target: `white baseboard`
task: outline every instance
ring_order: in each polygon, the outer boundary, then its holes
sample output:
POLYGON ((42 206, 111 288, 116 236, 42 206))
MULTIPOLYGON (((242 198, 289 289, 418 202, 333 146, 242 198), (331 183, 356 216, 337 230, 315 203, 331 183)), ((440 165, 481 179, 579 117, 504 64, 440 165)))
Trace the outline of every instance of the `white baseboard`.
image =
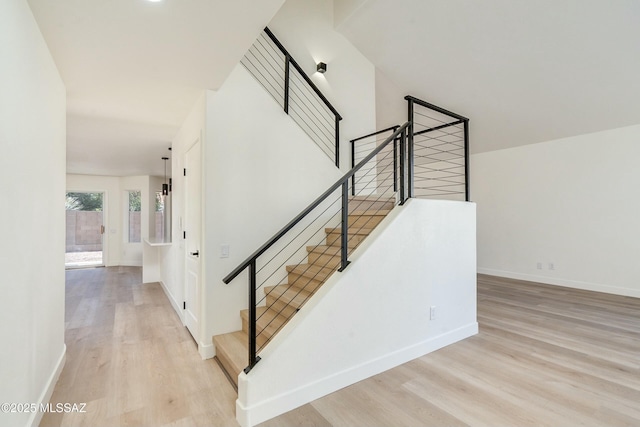
POLYGON ((201 342, 200 342, 198 346, 198 350, 203 360, 213 358, 215 355, 215 350, 213 344, 214 343, 205 344, 201 342))
POLYGON ((185 325, 184 312, 182 305, 175 298, 168 289, 164 281, 160 280, 159 282, 164 292, 181 321, 183 325, 185 325))
POLYGON ((478 273, 483 274, 514 279, 535 282, 584 290, 607 293, 612 294, 640 298, 640 290, 618 287, 602 284, 559 278, 522 273, 479 267, 477 270, 478 273))
MULTIPOLYGON (((236 399, 236 419, 242 427, 248 427, 253 426, 355 383, 385 371, 449 345, 474 335, 478 333, 478 323, 474 322, 457 329, 374 359, 306 385, 250 407, 244 407, 240 401, 236 399)), ((245 374, 241 373, 239 380, 242 381, 245 374)))
MULTIPOLYGON (((56 384, 61 374, 66 362, 66 344, 63 344, 63 350, 53 371, 48 379, 47 383, 40 396, 37 402, 38 406, 39 407, 50 402, 56 384)), ((37 427, 40 423, 44 413, 40 411, 31 412, 31 415, 27 423, 28 426, 37 427)))

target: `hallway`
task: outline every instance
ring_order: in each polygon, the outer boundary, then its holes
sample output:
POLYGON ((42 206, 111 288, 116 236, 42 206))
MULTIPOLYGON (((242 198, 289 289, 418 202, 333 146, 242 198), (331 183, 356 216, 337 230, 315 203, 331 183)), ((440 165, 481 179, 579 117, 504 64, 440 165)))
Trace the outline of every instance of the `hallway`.
POLYGON ((65 367, 56 386, 51 403, 86 403, 85 413, 47 414, 42 419, 41 426, 165 426, 235 426, 235 392, 214 360, 201 360, 194 341, 180 321, 158 283, 141 284, 141 269, 136 267, 111 267, 66 271, 66 316, 65 320, 67 355, 65 367))

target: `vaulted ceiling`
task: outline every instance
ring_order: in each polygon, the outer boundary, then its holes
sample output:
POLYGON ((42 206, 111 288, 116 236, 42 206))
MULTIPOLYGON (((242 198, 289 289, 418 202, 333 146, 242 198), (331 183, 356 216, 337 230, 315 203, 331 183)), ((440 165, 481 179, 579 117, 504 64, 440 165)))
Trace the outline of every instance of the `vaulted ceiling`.
POLYGON ((399 94, 411 94, 471 118, 472 152, 486 151, 549 140, 640 123, 640 2, 636 0, 481 0, 340 0, 359 6, 338 28, 398 88, 399 94))
MULTIPOLYGON (((338 29, 392 82, 400 96, 409 93, 471 118, 472 152, 481 152, 640 123, 640 3, 636 0, 481 0, 335 0, 338 12, 347 14, 338 29)), ((285 0, 166 0, 155 3, 147 0, 28 0, 67 88, 68 120, 68 173, 107 175, 163 175, 161 156, 166 156, 173 136, 204 89, 217 89, 285 0)))

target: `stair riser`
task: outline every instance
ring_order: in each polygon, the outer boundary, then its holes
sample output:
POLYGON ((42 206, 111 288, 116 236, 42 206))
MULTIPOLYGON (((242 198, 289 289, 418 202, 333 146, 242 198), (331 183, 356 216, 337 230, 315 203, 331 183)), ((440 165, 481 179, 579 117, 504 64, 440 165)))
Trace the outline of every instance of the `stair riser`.
POLYGON ((292 272, 288 273, 288 283, 297 289, 301 289, 310 293, 315 292, 323 283, 323 281, 300 276, 299 274, 292 272))
POLYGON ((266 304, 272 309, 279 313, 283 316, 288 318, 297 312, 298 308, 298 304, 291 304, 281 299, 277 299, 267 296, 266 304))
POLYGON ((216 344, 216 356, 222 365, 225 371, 228 373, 229 377, 236 387, 238 386, 237 381, 238 372, 235 373, 236 369, 230 361, 229 357, 224 350, 222 346, 216 344))
POLYGON ((331 268, 334 268, 340 265, 341 259, 340 255, 329 255, 318 253, 313 252, 308 254, 308 260, 309 264, 313 264, 319 266, 331 268))
MULTIPOLYGON (((269 331, 265 330, 260 333, 257 337, 256 342, 257 342, 257 346, 260 347, 267 343, 272 337, 272 335, 269 331)), ((242 321, 242 330, 246 333, 248 334, 248 320, 243 318, 242 321)), ((258 326, 258 330, 260 331, 262 327, 258 326)))
POLYGON ((349 224, 352 228, 353 226, 358 227, 373 228, 379 224, 385 217, 381 215, 363 215, 361 216, 349 216, 349 224))
POLYGON ((362 211, 371 210, 369 211, 386 210, 390 210, 394 208, 395 203, 383 201, 353 201, 353 200, 349 202, 349 212, 362 211))
MULTIPOLYGON (((327 233, 326 244, 328 246, 332 246, 341 247, 341 236, 340 232, 331 232, 327 233)), ((358 246, 366 237, 366 235, 349 235, 349 238, 347 247, 352 249, 358 246)))

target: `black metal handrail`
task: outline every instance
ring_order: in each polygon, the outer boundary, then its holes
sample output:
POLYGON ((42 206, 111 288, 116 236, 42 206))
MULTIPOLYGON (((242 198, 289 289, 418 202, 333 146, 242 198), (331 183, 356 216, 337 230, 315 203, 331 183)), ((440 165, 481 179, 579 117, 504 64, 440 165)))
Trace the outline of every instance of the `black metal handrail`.
MULTIPOLYGON (((401 154, 405 152, 404 147, 406 143, 406 132, 411 123, 407 122, 399 127, 382 143, 377 147, 353 168, 338 180, 264 244, 223 279, 224 284, 228 284, 248 267, 249 271, 249 317, 248 321, 249 331, 249 363, 244 372, 249 372, 260 359, 257 355, 256 308, 256 289, 257 259, 291 230, 338 189, 342 186, 341 204, 340 267, 337 271, 342 271, 349 265, 348 251, 349 182, 353 175, 391 143, 399 138, 401 150, 401 154)), ((401 156, 400 161, 401 188, 399 198, 402 205, 406 199, 403 182, 405 178, 404 171, 409 169, 405 166, 405 156, 401 156)))
POLYGON ((343 117, 338 112, 314 83, 288 51, 267 26, 263 30, 285 57, 284 96, 284 111, 289 115, 289 96, 290 74, 290 66, 293 66, 304 80, 330 111, 334 114, 335 124, 335 166, 339 167, 340 158, 339 151, 339 124, 343 117))
MULTIPOLYGON (((408 130, 409 168, 409 197, 414 197, 414 179, 413 175, 415 167, 413 162, 417 159, 413 152, 414 148, 419 145, 414 143, 414 138, 434 132, 444 132, 444 129, 457 126, 462 125, 463 153, 462 158, 464 159, 463 172, 460 176, 464 175, 464 197, 465 201, 470 201, 469 170, 469 119, 466 117, 422 100, 409 95, 404 97, 408 104, 408 119, 411 124, 408 130), (447 123, 429 116, 430 122, 441 123, 434 126, 425 126, 425 129, 417 130, 415 128, 417 124, 415 106, 417 105, 457 120, 447 123)), ((440 179, 444 182, 439 188, 447 188, 456 186, 458 183, 445 179, 440 179)), ((439 153, 437 154, 452 153, 454 150, 438 150, 438 147, 429 146, 422 147, 439 153)), ((430 162, 445 161, 435 157, 425 156, 430 162)), ((447 144, 450 141, 444 141, 440 138, 434 137, 438 141, 440 146, 447 144)), ((454 192, 437 191, 435 196, 447 194, 454 194, 454 192)), ((438 178, 424 178, 427 180, 438 181, 438 178)), ((443 169, 432 169, 431 171, 443 172, 443 169)), ((451 171, 448 177, 457 176, 451 171)), ((432 190, 439 187, 431 186, 432 190)), ((454 134, 446 134, 447 137, 454 134)), ((447 172, 454 168, 448 168, 447 172)), ((458 163, 449 162, 455 165, 458 163)))
MULTIPOLYGON (((386 132, 393 131, 395 132, 400 126, 399 125, 395 125, 351 140, 350 139, 351 149, 351 167, 354 168, 356 160, 356 150, 355 143, 364 139, 379 135, 386 132)), ((394 141, 393 152, 394 153, 393 157, 394 167, 393 190, 397 192, 397 137, 394 141)), ((355 173, 352 177, 352 188, 351 186, 352 195, 356 195, 356 178, 355 173)))

